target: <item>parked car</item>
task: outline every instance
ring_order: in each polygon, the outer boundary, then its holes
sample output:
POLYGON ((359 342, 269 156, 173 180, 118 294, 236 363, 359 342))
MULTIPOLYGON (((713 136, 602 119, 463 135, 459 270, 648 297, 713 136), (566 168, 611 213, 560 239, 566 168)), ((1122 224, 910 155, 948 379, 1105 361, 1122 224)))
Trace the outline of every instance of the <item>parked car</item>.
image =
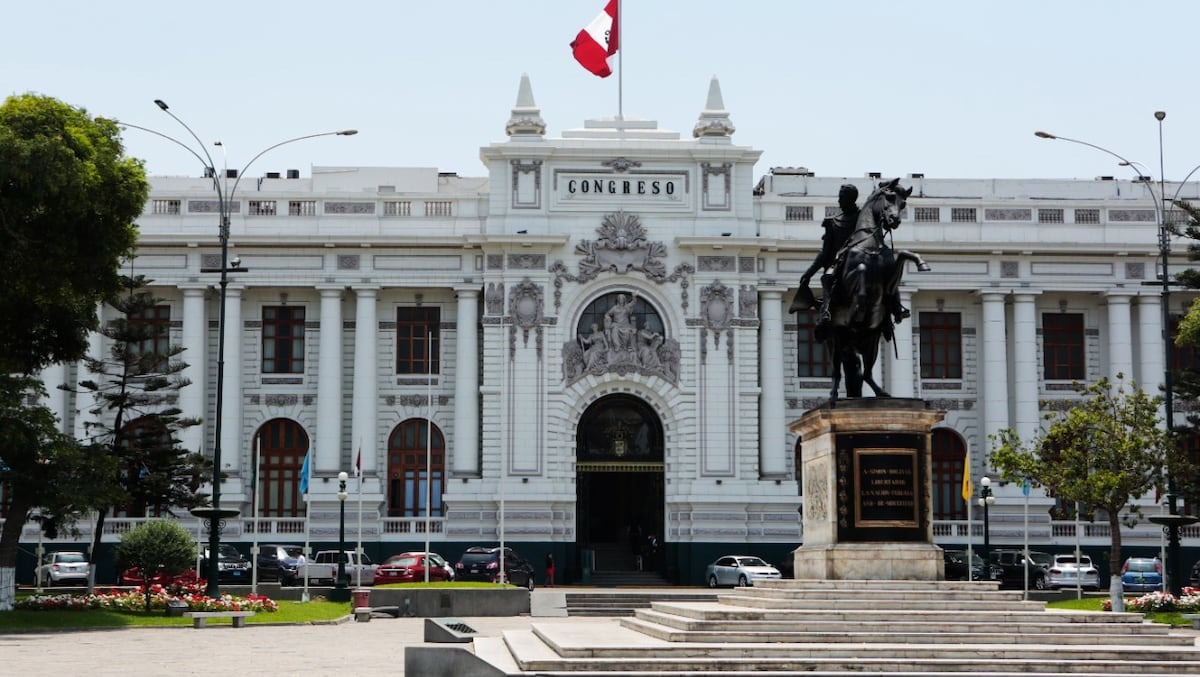
POLYGON ((323 583, 336 584, 339 572, 344 574, 347 583, 353 585, 374 585, 377 566, 365 553, 360 554, 350 550, 324 550, 316 553, 315 558, 302 562, 299 568, 299 575, 302 580, 306 578, 310 585, 323 583))
MULTIPOLYGON (((179 585, 183 586, 194 585, 203 585, 206 581, 199 576, 196 570, 189 568, 174 576, 169 576, 160 571, 151 576, 149 585, 179 585)), ((140 587, 146 584, 140 568, 132 567, 123 571, 118 580, 119 585, 140 587)))
POLYGON ((1077 562, 1075 554, 1055 554, 1050 566, 1046 571, 1045 579, 1047 588, 1081 587, 1095 590, 1099 590, 1099 572, 1093 565, 1088 555, 1081 555, 1077 562))
POLYGON ((532 591, 534 587, 535 569, 532 564, 509 548, 504 548, 504 572, 500 573, 500 560, 501 548, 474 546, 467 549, 455 566, 455 575, 457 580, 468 581, 508 582, 514 585, 522 586, 532 591))
POLYGON ((1157 558, 1131 557, 1124 562, 1121 573, 1123 592, 1150 592, 1163 590, 1163 573, 1161 561, 1157 558))
MULTIPOLYGON (((1001 568, 1001 587, 1025 587, 1026 565, 1024 551, 1019 549, 999 549, 989 552, 989 560, 1001 568)), ((1029 571, 1028 577, 1029 585, 1036 589, 1043 590, 1048 588, 1046 573, 1054 559, 1050 554, 1039 551, 1030 551, 1028 567, 1029 571)))
POLYGON ((60 585, 83 585, 87 583, 88 569, 88 561, 82 552, 74 551, 60 551, 46 554, 44 561, 38 568, 37 572, 40 577, 42 584, 51 586, 60 585))
MULTIPOLYGON (((968 580, 967 550, 944 550, 945 580, 968 580)), ((1003 570, 998 564, 986 562, 977 552, 971 552, 970 580, 981 580, 1000 581, 1003 576, 1003 570)))
POLYGON ((407 552, 389 557, 376 569, 375 584, 395 583, 423 582, 425 578, 425 570, 428 565, 430 581, 445 581, 454 579, 454 570, 438 553, 413 552, 407 552))
MULTIPOLYGON (((249 584, 251 576, 251 563, 233 545, 221 543, 218 549, 218 583, 242 583, 249 584)), ((209 551, 206 545, 203 552, 199 569, 202 574, 209 572, 209 551)))
POLYGON ((1189 578, 1189 586, 1194 587, 1200 587, 1200 561, 1197 561, 1192 567, 1189 578))
POLYGON ((258 571, 258 581, 279 581, 282 586, 294 585, 298 578, 298 569, 303 557, 303 550, 301 546, 278 544, 259 545, 259 552, 256 560, 258 571))
POLYGON ((750 586, 757 580, 778 579, 782 577, 780 571, 757 556, 737 555, 727 555, 719 558, 707 567, 705 573, 705 580, 710 588, 715 588, 723 585, 750 586))

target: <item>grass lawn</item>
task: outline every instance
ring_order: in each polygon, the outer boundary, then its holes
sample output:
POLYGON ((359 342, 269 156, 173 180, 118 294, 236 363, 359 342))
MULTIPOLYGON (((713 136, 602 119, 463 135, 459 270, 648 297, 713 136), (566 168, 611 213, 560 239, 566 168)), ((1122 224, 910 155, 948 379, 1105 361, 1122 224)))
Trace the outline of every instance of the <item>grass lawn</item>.
MULTIPOLYGON (((1107 598, 1099 597, 1087 597, 1083 599, 1072 599, 1048 602, 1046 607, 1053 608, 1089 611, 1101 611, 1103 601, 1107 598)), ((1182 612, 1150 612, 1145 614, 1145 618, 1153 622, 1176 626, 1190 627, 1192 622, 1181 617, 1182 612)))
MULTIPOLYGON (((15 610, 0 613, 0 633, 53 630, 83 630, 107 628, 191 626, 192 620, 184 618, 168 618, 161 610, 147 614, 108 610, 64 610, 42 611, 15 610)), ((260 613, 246 619, 248 624, 271 624, 286 623, 299 624, 331 621, 348 615, 350 611, 347 604, 316 600, 306 603, 291 601, 278 601, 279 611, 260 613)), ((213 619, 210 624, 230 623, 225 619, 213 619)))
POLYGON ((425 583, 423 582, 409 583, 396 583, 379 585, 373 586, 377 589, 422 588, 442 588, 465 589, 514 589, 521 586, 506 584, 500 584, 478 581, 459 582, 445 581, 425 583))

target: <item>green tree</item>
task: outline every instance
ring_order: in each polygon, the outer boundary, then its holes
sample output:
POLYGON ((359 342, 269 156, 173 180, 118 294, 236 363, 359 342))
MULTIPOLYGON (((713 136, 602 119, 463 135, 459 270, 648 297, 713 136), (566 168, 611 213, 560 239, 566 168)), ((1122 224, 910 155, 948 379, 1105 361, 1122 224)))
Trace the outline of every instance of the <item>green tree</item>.
POLYGON ((86 111, 45 96, 30 94, 8 97, 0 107, 0 270, 4 270, 4 284, 0 286, 0 414, 3 459, 11 503, 0 539, 0 568, 15 568, 19 535, 35 505, 62 517, 90 510, 90 498, 105 488, 94 484, 74 488, 76 478, 95 478, 107 459, 88 457, 84 449, 59 435, 52 413, 34 404, 40 389, 27 378, 51 363, 76 361, 86 352, 87 334, 97 326, 96 307, 119 289, 118 263, 133 250, 138 235, 132 221, 141 213, 149 192, 141 162, 125 157, 116 123, 90 117, 86 111), (64 487, 82 489, 72 497, 62 491, 64 487))
POLYGON ((196 547, 191 535, 175 521, 163 520, 151 520, 130 530, 123 535, 115 551, 115 558, 120 568, 135 567, 141 571, 143 578, 143 588, 145 592, 145 611, 150 612, 150 580, 159 573, 171 576, 181 573, 195 562, 196 547))
MULTIPOLYGON (((1175 408, 1188 410, 1183 426, 1176 420, 1177 431, 1195 437, 1200 436, 1200 400, 1200 368, 1186 366, 1174 371, 1172 375, 1172 389, 1175 400, 1185 406, 1175 408)), ((1200 471, 1197 467, 1195 458, 1189 458, 1184 454, 1178 454, 1172 466, 1172 491, 1194 505, 1200 502, 1200 471)), ((1173 234, 1192 240, 1187 247, 1188 261, 1200 261, 1200 210, 1185 201, 1176 201, 1174 205, 1186 215, 1186 221, 1181 225, 1170 225, 1173 234)), ((1177 345, 1183 347, 1200 348, 1200 304, 1193 302, 1180 322, 1175 340, 1177 345)), ((1192 290, 1200 290, 1200 270, 1187 268, 1174 275, 1173 284, 1192 290)))
POLYGON ((99 450, 113 459, 116 471, 109 479, 116 488, 109 503, 97 507, 98 514, 92 551, 98 554, 103 524, 109 511, 121 505, 132 515, 171 513, 174 508, 188 509, 207 504, 207 496, 198 491, 211 470, 211 462, 198 453, 183 449, 177 433, 200 423, 199 419, 184 417, 177 405, 180 390, 191 383, 182 374, 188 365, 180 359, 184 348, 168 343, 169 325, 156 319, 163 301, 145 289, 148 282, 143 276, 121 276, 126 290, 108 302, 119 313, 99 330, 111 343, 106 358, 85 357, 84 364, 93 377, 79 381, 79 393, 88 395, 98 404, 91 411, 95 419, 87 424, 87 434, 99 450))
POLYGON ((1157 411, 1162 399, 1150 396, 1131 383, 1128 390, 1119 374, 1115 386, 1105 378, 1087 387, 1076 384, 1076 391, 1085 398, 1062 411, 1047 415, 1048 426, 1033 440, 1021 440, 1015 431, 1007 428, 992 436, 991 463, 1006 480, 1017 481, 1026 478, 1042 486, 1050 497, 1069 502, 1078 502, 1085 513, 1104 512, 1112 533, 1109 563, 1112 580, 1109 588, 1120 593, 1121 541, 1122 510, 1126 512, 1131 527, 1142 514, 1133 501, 1153 491, 1161 491, 1172 438, 1162 426, 1157 411))

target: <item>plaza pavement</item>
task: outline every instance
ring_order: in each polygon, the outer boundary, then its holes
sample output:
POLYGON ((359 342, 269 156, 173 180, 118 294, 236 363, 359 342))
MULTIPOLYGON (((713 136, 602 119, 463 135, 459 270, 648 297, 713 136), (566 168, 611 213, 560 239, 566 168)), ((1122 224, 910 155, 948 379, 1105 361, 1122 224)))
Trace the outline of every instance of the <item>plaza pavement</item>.
MULTIPOLYGON (((0 634, 0 675, 23 677, 86 675, 90 677, 120 677, 208 675, 232 677, 255 673, 282 677, 295 675, 308 677, 373 675, 404 676, 404 647, 423 644, 425 618, 375 618, 365 624, 348 619, 341 622, 318 625, 250 625, 236 630, 223 619, 204 629, 174 627, 0 634)), ((594 632, 597 623, 619 624, 619 618, 565 617, 565 588, 535 590, 531 598, 531 614, 517 617, 465 617, 460 619, 480 636, 499 637, 505 630, 528 629, 533 622, 579 624, 594 632)))

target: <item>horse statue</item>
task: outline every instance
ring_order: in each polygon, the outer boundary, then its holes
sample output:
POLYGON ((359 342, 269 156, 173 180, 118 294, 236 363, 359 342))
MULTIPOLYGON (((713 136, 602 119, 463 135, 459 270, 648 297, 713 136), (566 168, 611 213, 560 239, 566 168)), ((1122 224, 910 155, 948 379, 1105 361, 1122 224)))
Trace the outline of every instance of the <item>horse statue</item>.
POLYGON ((895 324, 910 316, 910 311, 901 305, 898 292, 906 262, 913 262, 921 272, 931 269, 919 255, 906 250, 894 251, 888 241, 893 230, 898 226, 912 188, 901 188, 897 178, 880 184, 868 197, 858 215, 855 228, 840 251, 833 269, 827 321, 824 316, 815 328, 815 338, 823 342, 832 363, 833 380, 829 403, 836 403, 841 382, 845 377, 847 398, 862 398, 864 383, 872 389, 876 397, 891 397, 874 379, 873 370, 879 355, 880 339, 893 340, 895 324))

